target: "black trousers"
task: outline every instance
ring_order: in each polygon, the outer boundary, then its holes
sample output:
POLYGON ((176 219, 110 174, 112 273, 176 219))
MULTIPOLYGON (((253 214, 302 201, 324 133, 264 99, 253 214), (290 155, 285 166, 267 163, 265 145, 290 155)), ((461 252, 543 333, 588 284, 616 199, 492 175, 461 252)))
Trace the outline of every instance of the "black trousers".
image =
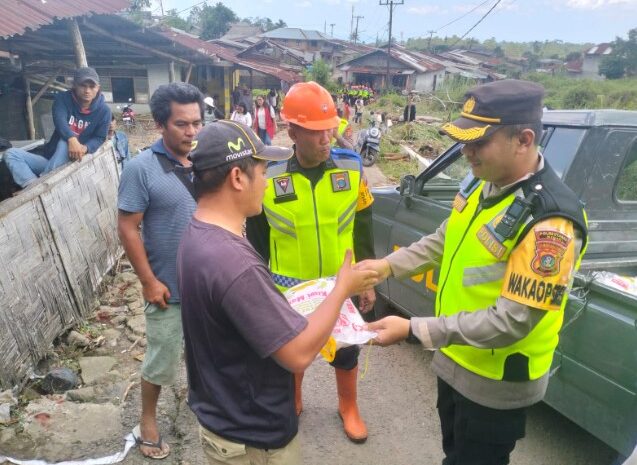
POLYGON ((335 358, 330 364, 332 366, 337 369, 350 370, 356 367, 358 363, 358 359, 360 351, 360 347, 356 345, 352 346, 345 347, 336 351, 335 358))
POLYGON ((492 409, 478 404, 464 397, 444 381, 438 378, 438 399, 437 404, 441 425, 445 458, 441 464, 446 465, 504 465, 509 464, 509 457, 515 446, 517 440, 525 437, 526 408, 503 410, 492 409))

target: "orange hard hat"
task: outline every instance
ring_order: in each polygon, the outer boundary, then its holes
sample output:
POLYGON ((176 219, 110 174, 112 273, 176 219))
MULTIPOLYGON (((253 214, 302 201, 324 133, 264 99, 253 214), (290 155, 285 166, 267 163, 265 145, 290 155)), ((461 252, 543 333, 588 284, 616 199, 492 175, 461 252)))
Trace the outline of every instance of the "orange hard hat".
POLYGON ((297 83, 291 87, 285 97, 281 114, 283 120, 311 130, 324 130, 336 128, 340 124, 340 119, 337 115, 337 110, 331 95, 327 90, 314 81, 297 83))

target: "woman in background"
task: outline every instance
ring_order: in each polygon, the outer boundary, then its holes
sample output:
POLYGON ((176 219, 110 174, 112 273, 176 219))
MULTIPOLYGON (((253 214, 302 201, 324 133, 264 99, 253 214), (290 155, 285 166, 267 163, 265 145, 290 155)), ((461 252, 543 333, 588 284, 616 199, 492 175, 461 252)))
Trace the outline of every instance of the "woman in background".
POLYGON ((244 103, 240 103, 235 106, 235 110, 232 114, 230 120, 243 124, 249 127, 252 127, 252 119, 251 115, 248 111, 244 103))
POLYGON ((255 103, 255 115, 253 125, 254 130, 265 145, 271 145, 273 139, 277 129, 276 125, 274 109, 269 104, 265 102, 265 98, 262 96, 257 96, 255 103))

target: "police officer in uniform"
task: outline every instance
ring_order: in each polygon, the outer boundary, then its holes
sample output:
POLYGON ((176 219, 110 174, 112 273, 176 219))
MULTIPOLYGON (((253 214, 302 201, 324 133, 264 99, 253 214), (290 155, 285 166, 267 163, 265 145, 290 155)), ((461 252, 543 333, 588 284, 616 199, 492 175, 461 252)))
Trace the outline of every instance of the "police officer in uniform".
MULTIPOLYGON (((345 250, 353 248, 356 260, 373 258, 373 240, 371 224, 371 207, 373 200, 364 178, 360 156, 351 150, 331 147, 331 139, 340 122, 333 100, 328 91, 315 82, 306 82, 293 85, 285 97, 281 118, 289 123, 288 133, 295 145, 295 155, 288 161, 270 165, 267 170, 268 184, 264 198, 263 213, 247 221, 247 236, 269 265, 275 282, 281 291, 307 280, 332 276, 337 273, 345 250)), ((357 406, 357 381, 359 346, 351 346, 337 351, 332 365, 335 369, 339 404, 338 411, 343 421, 346 435, 354 442, 365 442, 368 431, 357 406)), ((363 313, 372 310, 376 295, 372 289, 358 296, 359 309, 363 313)), ((301 385, 304 374, 295 374, 295 398, 297 415, 302 411, 301 385)))
POLYGON ((434 233, 381 259, 359 263, 358 267, 376 269, 385 277, 403 278, 436 267, 440 269, 434 317, 407 319, 391 316, 370 324, 370 329, 378 332, 377 342, 385 346, 407 338, 418 339, 427 349, 436 349, 432 365, 438 380, 438 408, 442 431, 445 465, 506 465, 517 440, 525 435, 526 409, 543 398, 548 384, 550 368, 563 318, 568 292, 586 246, 587 230, 584 210, 576 195, 565 186, 538 150, 541 126, 543 87, 530 82, 506 80, 478 86, 467 92, 461 116, 441 129, 454 140, 465 144, 462 151, 472 170, 461 184, 449 217, 434 233))

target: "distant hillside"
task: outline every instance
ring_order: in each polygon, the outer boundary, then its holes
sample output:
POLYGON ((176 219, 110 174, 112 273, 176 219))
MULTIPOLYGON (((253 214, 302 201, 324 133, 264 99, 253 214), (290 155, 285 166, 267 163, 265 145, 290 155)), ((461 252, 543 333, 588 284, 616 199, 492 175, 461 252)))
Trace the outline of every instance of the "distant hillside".
POLYGON ((548 58, 565 59, 568 54, 574 52, 582 52, 595 45, 591 43, 580 44, 563 42, 558 40, 548 41, 520 42, 498 41, 493 38, 484 41, 480 41, 476 39, 468 38, 461 40, 456 36, 442 38, 438 37, 428 38, 411 38, 406 41, 406 47, 414 50, 429 51, 440 53, 455 48, 482 50, 494 52, 497 55, 503 55, 513 58, 521 57, 527 54, 531 54, 541 58, 548 58))

